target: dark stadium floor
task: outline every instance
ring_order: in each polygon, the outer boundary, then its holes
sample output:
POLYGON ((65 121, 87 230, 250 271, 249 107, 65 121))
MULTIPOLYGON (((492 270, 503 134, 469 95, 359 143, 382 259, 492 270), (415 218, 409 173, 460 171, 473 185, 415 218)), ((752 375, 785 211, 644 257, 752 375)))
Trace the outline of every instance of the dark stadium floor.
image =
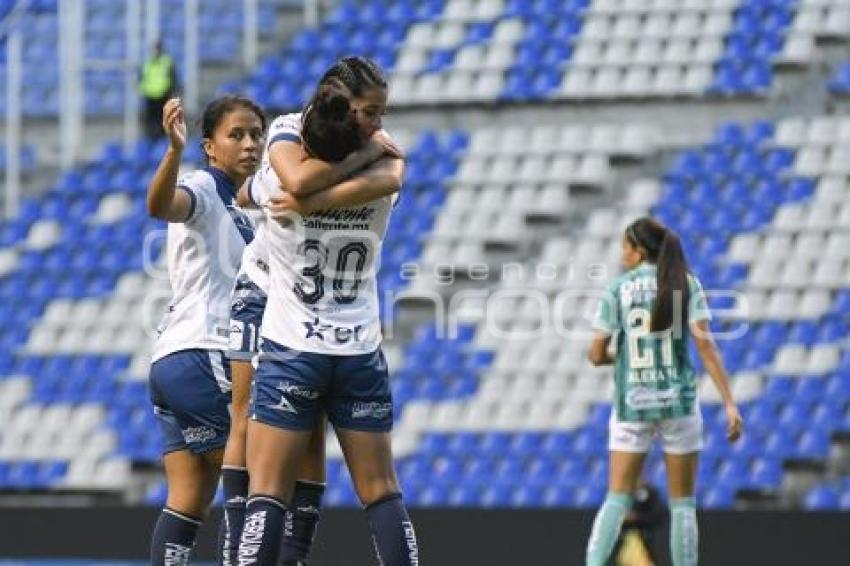
MULTIPOLYGON (((76 558, 72 559, 32 559, 18 560, 0 559, 0 566, 88 566, 92 565, 99 566, 142 566, 150 563, 147 561, 117 561, 94 559, 83 559, 76 558)), ((193 562, 192 563, 198 566, 212 566, 212 562, 193 562)))

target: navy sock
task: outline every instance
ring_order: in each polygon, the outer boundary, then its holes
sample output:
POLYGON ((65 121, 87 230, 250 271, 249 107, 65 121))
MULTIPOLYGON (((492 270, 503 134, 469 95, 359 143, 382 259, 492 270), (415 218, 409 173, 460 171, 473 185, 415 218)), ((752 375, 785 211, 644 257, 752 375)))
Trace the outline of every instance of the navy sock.
POLYGON ((238 554, 238 565, 243 566, 257 565, 262 566, 275 566, 279 554, 284 522, 287 511, 286 505, 274 497, 259 495, 249 497, 246 508, 245 519, 238 554))
POLYGON ((325 484, 302 480, 298 480, 295 485, 292 502, 287 520, 281 551, 281 558, 285 561, 291 561, 308 558, 315 536, 320 516, 321 501, 325 488, 325 484))
POLYGON ((244 468, 225 466, 222 470, 222 484, 225 502, 223 515, 219 532, 219 547, 220 565, 227 566, 236 565, 238 549, 245 516, 245 507, 247 498, 249 481, 248 471, 244 468))
POLYGON ((162 511, 157 521, 152 535, 150 555, 151 565, 156 566, 173 565, 177 566, 188 565, 191 553, 194 546, 196 534, 201 521, 176 512, 166 507, 162 511))
POLYGON ((418 566, 418 547, 413 525, 402 502, 401 494, 392 494, 366 507, 367 516, 375 547, 381 562, 384 566, 418 566))

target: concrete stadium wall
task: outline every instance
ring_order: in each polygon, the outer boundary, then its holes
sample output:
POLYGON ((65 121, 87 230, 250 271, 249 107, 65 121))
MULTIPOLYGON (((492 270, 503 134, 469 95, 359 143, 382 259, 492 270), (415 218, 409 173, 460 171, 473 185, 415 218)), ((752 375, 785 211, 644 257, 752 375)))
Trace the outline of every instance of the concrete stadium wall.
MULTIPOLYGON (((582 564, 584 547, 593 516, 591 511, 495 510, 449 510, 429 509, 412 512, 420 544, 420 562, 426 566, 561 566, 582 564)), ((700 512, 700 564, 726 566, 764 564, 775 566, 810 564, 845 564, 850 562, 850 513, 737 512, 700 512)), ((55 558, 146 559, 149 534, 157 515, 156 508, 115 508, 74 509, 0 508, 0 558, 55 558)), ((359 566, 374 564, 364 513, 357 510, 329 510, 324 513, 311 566, 359 566)), ((212 560, 218 516, 216 511, 202 530, 196 551, 197 560, 212 560)), ((662 547, 666 546, 667 534, 661 532, 657 538, 662 547)))

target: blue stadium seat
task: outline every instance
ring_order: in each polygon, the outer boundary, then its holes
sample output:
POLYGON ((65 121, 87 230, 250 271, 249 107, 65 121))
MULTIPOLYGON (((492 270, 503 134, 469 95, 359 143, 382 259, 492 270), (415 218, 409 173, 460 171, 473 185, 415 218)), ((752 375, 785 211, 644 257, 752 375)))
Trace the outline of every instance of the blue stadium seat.
POLYGON ((846 402, 850 397, 850 375, 838 372, 828 378, 827 386, 824 394, 826 399, 830 399, 840 403, 846 402))
POLYGON ((796 459, 815 461, 820 461, 824 460, 828 457, 830 448, 830 438, 828 432, 817 430, 805 431, 800 438, 797 444, 794 455, 796 459))
POLYGON ((839 494, 837 489, 831 486, 826 485, 822 485, 814 488, 807 493, 803 504, 805 509, 815 511, 833 511, 839 509, 839 494))
POLYGON ((838 67, 835 73, 828 83, 829 90, 837 94, 843 94, 850 93, 850 62, 845 62, 838 67))
POLYGON ((790 435, 795 435, 807 428, 810 420, 810 408, 808 403, 797 403, 796 399, 789 404, 780 412, 778 424, 781 430, 790 435))
POLYGON ((764 391, 764 397, 773 401, 788 401, 793 395, 795 387, 795 383, 793 378, 785 377, 773 377, 768 380, 767 385, 764 391))
POLYGON ((779 460, 773 459, 765 459, 761 458, 754 461, 745 485, 752 489, 771 490, 776 490, 781 486, 783 474, 782 466, 779 460))
POLYGON ((735 489, 725 486, 715 486, 706 490, 699 501, 700 507, 707 509, 728 509, 733 507, 735 502, 735 489))
POLYGON ((481 496, 482 487, 475 485, 463 485, 452 488, 448 495, 446 503, 453 507, 471 507, 476 505, 481 496))

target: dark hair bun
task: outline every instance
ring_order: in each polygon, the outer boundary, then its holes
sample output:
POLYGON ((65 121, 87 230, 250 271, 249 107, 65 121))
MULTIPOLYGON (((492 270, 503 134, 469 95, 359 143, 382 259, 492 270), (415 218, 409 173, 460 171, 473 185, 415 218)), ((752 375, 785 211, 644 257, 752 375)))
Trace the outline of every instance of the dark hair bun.
POLYGON ((347 97, 337 90, 333 89, 328 89, 319 94, 315 102, 315 110, 321 115, 332 121, 344 121, 350 113, 350 103, 347 97))

